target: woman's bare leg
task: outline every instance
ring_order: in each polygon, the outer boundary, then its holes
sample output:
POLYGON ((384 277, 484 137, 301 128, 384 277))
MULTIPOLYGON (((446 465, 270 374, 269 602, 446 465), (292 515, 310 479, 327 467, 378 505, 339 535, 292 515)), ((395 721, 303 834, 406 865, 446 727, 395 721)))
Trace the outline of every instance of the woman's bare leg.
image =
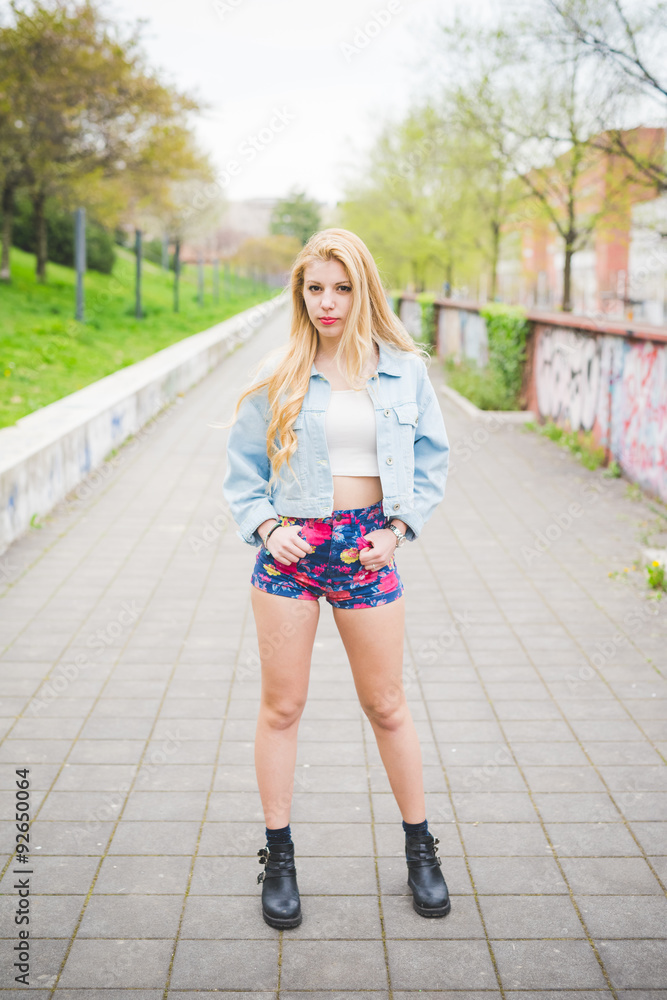
POLYGON ((313 646, 320 612, 319 601, 308 601, 266 593, 251 585, 251 602, 256 623, 261 667, 261 697, 255 737, 255 765, 258 785, 267 827, 272 830, 289 824, 296 762, 298 725, 306 702, 313 646))
POLYGON ((402 679, 403 667, 405 600, 403 595, 391 603, 377 607, 353 609, 333 608, 333 615, 349 659, 360 703, 374 730, 378 747, 390 784, 403 818, 408 823, 421 823, 425 817, 425 805, 421 750, 416 730, 405 696, 402 679))

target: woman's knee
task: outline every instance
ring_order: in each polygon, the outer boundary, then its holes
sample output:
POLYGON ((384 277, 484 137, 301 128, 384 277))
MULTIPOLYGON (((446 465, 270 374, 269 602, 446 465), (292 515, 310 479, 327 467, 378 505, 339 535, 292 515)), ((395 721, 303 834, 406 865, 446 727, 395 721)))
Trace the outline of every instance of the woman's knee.
POLYGON ((362 709, 370 721, 387 730, 393 730, 398 729, 409 715, 409 711, 402 686, 394 688, 389 688, 369 699, 362 702, 362 709))
POLYGON ((299 722, 305 706, 305 701, 298 699, 288 699, 282 698, 262 701, 260 705, 260 717, 270 728, 280 730, 287 729, 299 722))

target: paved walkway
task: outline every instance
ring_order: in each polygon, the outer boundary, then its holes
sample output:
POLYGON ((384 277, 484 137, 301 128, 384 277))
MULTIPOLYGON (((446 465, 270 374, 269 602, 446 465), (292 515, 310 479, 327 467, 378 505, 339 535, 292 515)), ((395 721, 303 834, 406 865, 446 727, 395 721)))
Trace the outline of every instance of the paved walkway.
POLYGON ((17 878, 30 878, 30 985, 36 997, 64 1000, 184 1000, 198 992, 225 991, 233 1000, 349 998, 530 998, 667 1000, 667 772, 666 605, 647 601, 639 573, 625 573, 639 552, 642 523, 657 518, 648 503, 626 497, 627 484, 583 469, 552 442, 520 429, 474 424, 444 397, 443 410, 454 454, 446 499, 416 542, 397 555, 406 590, 405 685, 422 742, 430 824, 438 838, 454 905, 448 918, 427 921, 412 911, 399 816, 368 723, 360 709, 330 607, 322 602, 308 705, 302 720, 293 817, 304 918, 300 928, 280 933, 261 920, 257 849, 263 845, 263 821, 252 762, 259 673, 249 580, 254 554, 225 523, 221 491, 227 434, 208 425, 230 417, 232 403, 254 360, 286 335, 284 319, 276 318, 103 470, 104 474, 0 558, 0 670, 2 703, 2 892, 0 997, 15 997, 17 878), (29 866, 12 859, 15 773, 29 766, 33 815, 29 866))

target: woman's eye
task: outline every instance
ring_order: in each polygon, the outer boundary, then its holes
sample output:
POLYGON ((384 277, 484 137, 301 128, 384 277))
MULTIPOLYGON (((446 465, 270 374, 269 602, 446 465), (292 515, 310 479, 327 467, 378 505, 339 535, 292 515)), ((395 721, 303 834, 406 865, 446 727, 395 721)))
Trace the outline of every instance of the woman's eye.
MULTIPOLYGON (((308 286, 308 290, 312 292, 321 290, 321 286, 312 284, 308 286)), ((343 285, 338 287, 337 291, 351 291, 351 286, 347 285, 343 285)))

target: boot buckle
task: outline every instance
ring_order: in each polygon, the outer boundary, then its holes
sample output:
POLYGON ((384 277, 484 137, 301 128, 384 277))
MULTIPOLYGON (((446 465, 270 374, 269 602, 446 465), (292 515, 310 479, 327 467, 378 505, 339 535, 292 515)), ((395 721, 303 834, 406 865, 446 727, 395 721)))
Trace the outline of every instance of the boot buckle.
POLYGON ((265 872, 264 871, 260 873, 259 873, 257 877, 257 882, 258 884, 264 881, 265 876, 265 872))

